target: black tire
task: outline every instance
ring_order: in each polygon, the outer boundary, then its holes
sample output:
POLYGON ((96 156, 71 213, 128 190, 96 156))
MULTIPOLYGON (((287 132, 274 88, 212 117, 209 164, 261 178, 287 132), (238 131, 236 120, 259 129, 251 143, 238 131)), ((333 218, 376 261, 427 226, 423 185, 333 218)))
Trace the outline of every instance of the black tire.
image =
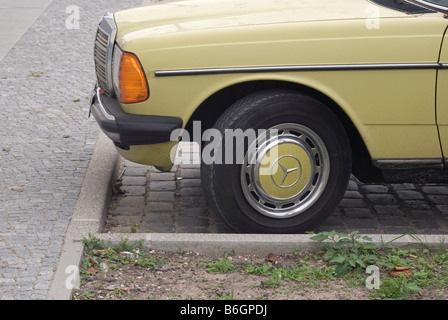
POLYGON ((264 90, 250 95, 233 104, 218 120, 213 127, 221 132, 222 138, 219 142, 223 152, 222 164, 218 161, 211 163, 203 162, 201 166, 202 182, 208 203, 212 210, 221 215, 235 231, 249 233, 300 233, 311 231, 325 221, 339 204, 346 190, 351 171, 351 154, 350 145, 346 132, 336 116, 329 108, 314 98, 293 91, 279 90, 264 90), (244 131, 251 129, 275 129, 279 134, 265 137, 258 136, 256 143, 244 141, 244 159, 238 158, 236 149, 242 147, 243 143, 232 144, 232 149, 226 148, 226 140, 232 139, 225 129, 240 129, 244 131), (231 151, 234 156, 231 164, 224 164, 224 154, 231 151), (255 150, 261 154, 250 161, 248 154, 255 150), (264 164, 269 158, 272 154, 276 154, 277 159, 264 164))

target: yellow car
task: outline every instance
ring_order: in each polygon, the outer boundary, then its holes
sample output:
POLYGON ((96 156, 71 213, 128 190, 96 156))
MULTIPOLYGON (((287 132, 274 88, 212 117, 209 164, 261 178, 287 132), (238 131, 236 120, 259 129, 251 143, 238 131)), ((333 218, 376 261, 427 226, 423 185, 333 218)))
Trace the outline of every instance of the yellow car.
POLYGON ((98 83, 92 97, 91 111, 103 131, 114 143, 122 156, 134 162, 155 166, 164 172, 171 169, 179 140, 198 142, 201 147, 201 170, 204 190, 211 208, 222 215, 236 231, 251 233, 299 233, 311 230, 320 224, 334 211, 344 194, 351 174, 366 182, 447 181, 445 168, 448 163, 448 44, 447 26, 448 0, 369 0, 186 0, 163 3, 107 14, 100 22, 95 42, 94 57, 98 83))

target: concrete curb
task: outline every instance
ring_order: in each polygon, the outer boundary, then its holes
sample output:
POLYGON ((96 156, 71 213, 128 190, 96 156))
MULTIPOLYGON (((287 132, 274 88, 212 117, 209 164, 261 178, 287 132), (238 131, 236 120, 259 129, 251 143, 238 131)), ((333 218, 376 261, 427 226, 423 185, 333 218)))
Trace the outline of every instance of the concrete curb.
POLYGON ((61 254, 49 292, 47 296, 47 300, 71 300, 72 288, 66 285, 66 281, 73 278, 75 270, 73 266, 79 267, 83 250, 83 246, 82 239, 88 235, 98 233, 104 221, 105 215, 111 199, 111 185, 116 176, 120 162, 120 157, 109 139, 101 132, 100 133, 96 142, 92 157, 88 167, 72 217, 67 229, 65 241, 62 248, 61 254))
MULTIPOLYGON (((287 235, 255 234, 184 234, 180 233, 170 234, 150 234, 146 233, 124 234, 100 234, 93 235, 98 239, 108 243, 116 244, 126 240, 131 243, 140 241, 145 248, 152 249, 158 251, 167 251, 171 252, 181 250, 197 252, 208 254, 222 254, 227 251, 232 251, 238 254, 266 254, 270 253, 281 254, 286 254, 291 253, 296 249, 303 251, 317 250, 322 248, 323 244, 311 239, 312 235, 301 234, 287 235)), ((368 234, 374 244, 378 247, 384 246, 391 247, 403 247, 411 245, 425 245, 433 247, 448 247, 448 235, 402 235, 380 234, 368 234)))

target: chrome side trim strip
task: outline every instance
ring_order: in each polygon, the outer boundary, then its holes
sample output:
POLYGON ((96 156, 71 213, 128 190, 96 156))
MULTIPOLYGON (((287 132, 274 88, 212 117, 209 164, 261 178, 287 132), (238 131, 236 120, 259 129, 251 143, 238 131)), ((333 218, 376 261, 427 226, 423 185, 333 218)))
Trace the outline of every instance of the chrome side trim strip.
POLYGON ((436 158, 432 158, 434 159, 428 158, 430 159, 375 159, 372 161, 374 166, 380 169, 431 169, 429 168, 436 169, 443 169, 444 165, 442 159, 436 158))
POLYGON ((448 69, 448 64, 432 63, 386 63, 384 64, 361 64, 309 65, 287 66, 273 66, 257 67, 215 68, 193 69, 165 70, 161 70, 155 71, 155 77, 181 76, 202 75, 241 73, 252 73, 275 72, 298 72, 321 71, 351 71, 374 70, 405 70, 428 69, 448 69))

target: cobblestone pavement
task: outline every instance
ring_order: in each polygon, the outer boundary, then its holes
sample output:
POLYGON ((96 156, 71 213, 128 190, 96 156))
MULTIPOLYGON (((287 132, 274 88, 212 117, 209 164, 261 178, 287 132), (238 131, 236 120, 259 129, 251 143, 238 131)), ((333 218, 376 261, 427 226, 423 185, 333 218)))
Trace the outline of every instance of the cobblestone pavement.
POLYGON ((45 299, 61 250, 66 230, 91 156, 98 131, 93 119, 87 119, 90 93, 94 86, 93 41, 97 25, 102 15, 121 8, 134 7, 140 4, 142 0, 59 0, 53 1, 15 45, 0 62, 0 147, 0 299, 45 299), (70 17, 74 5, 80 10, 79 29, 74 21, 70 17))
MULTIPOLYGON (((125 192, 116 196, 109 212, 104 231, 123 232, 193 233, 220 233, 233 232, 223 221, 208 210, 201 185, 199 165, 185 164, 187 159, 198 159, 198 147, 183 145, 177 154, 181 164, 175 166, 171 172, 163 173, 153 167, 138 165, 124 159, 118 181, 119 191, 125 192)), ((333 214, 316 232, 336 230, 342 232, 358 231, 367 234, 448 234, 448 184, 428 184, 424 185, 408 184, 363 184, 352 177, 342 203, 333 214)))

